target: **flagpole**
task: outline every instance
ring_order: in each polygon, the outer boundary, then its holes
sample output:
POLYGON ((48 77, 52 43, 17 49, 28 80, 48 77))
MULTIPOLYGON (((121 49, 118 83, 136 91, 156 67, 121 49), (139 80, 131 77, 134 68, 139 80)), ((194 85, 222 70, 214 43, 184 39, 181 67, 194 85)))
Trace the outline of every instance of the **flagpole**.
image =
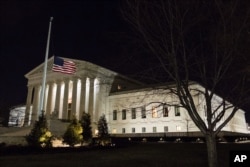
POLYGON ((44 107, 44 103, 45 89, 46 78, 47 72, 47 66, 48 56, 49 50, 50 38, 52 23, 53 17, 50 17, 50 20, 49 27, 47 40, 46 51, 45 56, 44 67, 43 74, 42 85, 40 97, 40 101, 38 111, 38 115, 39 117, 42 116, 43 112, 45 111, 43 107, 44 107))

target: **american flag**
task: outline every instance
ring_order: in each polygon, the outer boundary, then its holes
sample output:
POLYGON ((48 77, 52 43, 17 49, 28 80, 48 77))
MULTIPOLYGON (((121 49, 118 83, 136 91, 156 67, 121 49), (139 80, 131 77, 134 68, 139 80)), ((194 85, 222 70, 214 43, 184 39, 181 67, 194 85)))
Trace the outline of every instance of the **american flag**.
POLYGON ((66 74, 74 74, 76 71, 76 66, 74 62, 73 61, 69 61, 62 59, 64 58, 54 57, 54 63, 52 69, 52 71, 56 72, 60 72, 66 74))

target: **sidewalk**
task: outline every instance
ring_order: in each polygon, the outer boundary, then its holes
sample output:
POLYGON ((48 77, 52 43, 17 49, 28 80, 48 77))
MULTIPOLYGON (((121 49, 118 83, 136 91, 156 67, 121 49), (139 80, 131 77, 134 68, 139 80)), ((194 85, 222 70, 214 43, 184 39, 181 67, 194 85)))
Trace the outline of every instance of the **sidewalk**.
POLYGON ((25 135, 29 134, 30 131, 32 127, 0 127, 0 136, 27 136, 25 135))

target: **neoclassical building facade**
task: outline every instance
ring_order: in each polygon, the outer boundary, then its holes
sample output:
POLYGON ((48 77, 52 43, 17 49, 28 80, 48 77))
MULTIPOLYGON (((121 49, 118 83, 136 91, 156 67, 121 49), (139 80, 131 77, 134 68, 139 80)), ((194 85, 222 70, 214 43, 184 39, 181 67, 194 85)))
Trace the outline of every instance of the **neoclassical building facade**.
MULTIPOLYGON (((185 109, 180 107, 178 97, 170 92, 169 87, 161 86, 149 86, 149 87, 138 89, 111 93, 109 97, 109 109, 108 114, 110 131, 113 136, 122 137, 126 136, 129 137, 153 137, 191 136, 202 136, 198 128, 194 123, 185 109)), ((229 123, 222 129, 223 135, 232 135, 232 133, 245 134, 250 133, 247 129, 247 124, 245 118, 245 113, 243 110, 239 109, 229 123)), ((197 109, 198 113, 204 122, 207 122, 207 116, 205 110, 206 105, 203 96, 193 92, 193 99, 197 109)), ((212 108, 217 108, 221 103, 223 99, 216 95, 213 99, 212 108)), ((203 90, 202 86, 194 82, 190 82, 190 89, 197 90, 203 90)), ((227 110, 222 119, 218 122, 217 127, 228 117, 232 110, 232 108, 227 110)), ((228 107, 232 105, 228 102, 226 102, 228 107)))
MULTIPOLYGON (((169 94, 166 89, 149 86, 134 80, 110 70, 85 61, 66 58, 62 59, 72 61, 76 64, 76 73, 71 75, 52 71, 54 57, 50 57, 48 61, 45 95, 44 98, 44 108, 46 116, 57 120, 69 120, 75 117, 80 120, 82 112, 86 112, 91 115, 93 132, 97 129, 96 123, 101 115, 104 113, 107 119, 110 133, 114 136, 123 136, 127 137, 142 136, 153 136, 179 133, 195 132, 199 131, 187 114, 182 108, 170 104, 177 104, 179 100, 174 96, 169 94)), ((39 100, 41 92, 41 88, 43 69, 44 64, 41 64, 26 74, 25 76, 28 80, 28 90, 26 104, 25 117, 24 126, 32 125, 37 120, 40 113, 39 109, 39 100)), ((244 111, 239 110, 229 124, 224 127, 223 131, 243 133, 248 133, 245 118, 244 111)), ((199 109, 199 113, 203 119, 207 119, 204 110, 204 102, 200 97, 196 97, 196 104, 199 109)), ((198 83, 193 85, 202 88, 198 83)), ((219 99, 219 96, 215 101, 219 99)))
MULTIPOLYGON (((46 86, 44 98, 44 104, 43 108, 47 117, 50 116, 63 120, 70 120, 74 116, 80 120, 82 112, 86 112, 90 114, 93 122, 97 121, 101 114, 105 114, 108 109, 107 102, 110 92, 115 91, 121 87, 125 87, 129 89, 142 84, 110 70, 85 61, 68 59, 69 58, 63 58, 64 60, 73 61, 76 65, 76 74, 65 74, 52 71, 54 57, 51 57, 48 61, 47 75, 46 80, 46 86)), ((26 104, 25 121, 24 125, 30 125, 37 120, 40 112, 38 108, 40 100, 42 80, 44 64, 43 63, 26 74, 25 77, 29 80, 27 85, 28 89, 26 104)))

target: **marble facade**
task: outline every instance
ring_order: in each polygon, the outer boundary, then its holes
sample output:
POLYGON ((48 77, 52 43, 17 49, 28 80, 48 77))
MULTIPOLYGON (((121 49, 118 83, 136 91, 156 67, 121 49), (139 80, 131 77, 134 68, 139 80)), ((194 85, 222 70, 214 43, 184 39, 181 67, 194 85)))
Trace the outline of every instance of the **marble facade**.
MULTIPOLYGON (((119 84, 120 81, 125 80, 127 82, 126 86, 129 87, 133 86, 138 85, 139 82, 127 79, 126 77, 120 75, 115 72, 85 61, 63 58, 66 60, 70 60, 76 63, 77 68, 77 72, 72 75, 55 72, 52 71, 53 57, 48 60, 48 65, 45 94, 43 110, 44 110, 47 117, 52 117, 63 120, 70 120, 74 117, 80 120, 82 112, 86 112, 90 114, 93 122, 97 122, 101 114, 105 114, 107 106, 107 98, 111 90, 114 89, 114 83, 119 84)), ((43 63, 25 75, 28 80, 28 90, 26 103, 25 120, 25 126, 28 126, 34 123, 34 121, 38 120, 38 117, 41 113, 38 109, 41 90, 42 77, 43 67, 43 63)))
MULTIPOLYGON (((178 98, 168 94, 165 89, 161 89, 146 85, 121 75, 115 72, 91 63, 85 61, 65 58, 64 59, 72 61, 76 64, 77 69, 75 74, 71 75, 58 73, 52 71, 53 57, 48 60, 48 68, 45 93, 43 110, 48 118, 59 120, 70 120, 74 117, 80 119, 83 112, 88 112, 91 116, 93 134, 97 127, 97 122, 101 115, 105 114, 108 123, 110 134, 114 136, 132 137, 139 136, 152 136, 174 134, 185 134, 199 131, 186 112, 181 108, 170 106, 166 109, 164 104, 178 104, 178 98)), ((27 96, 26 105, 24 126, 30 126, 36 121, 41 113, 38 109, 41 90, 43 63, 25 75, 28 80, 27 88, 27 96)), ((248 133, 245 120, 245 111, 239 110, 234 117, 221 131, 243 133, 248 133)), ((204 115, 204 101, 199 97, 194 98, 197 108, 202 119, 206 120, 206 115, 204 115)), ((214 103, 216 107, 216 101, 220 101, 220 96, 215 96, 214 103)), ((194 86, 203 89, 199 84, 195 83, 194 86)))

